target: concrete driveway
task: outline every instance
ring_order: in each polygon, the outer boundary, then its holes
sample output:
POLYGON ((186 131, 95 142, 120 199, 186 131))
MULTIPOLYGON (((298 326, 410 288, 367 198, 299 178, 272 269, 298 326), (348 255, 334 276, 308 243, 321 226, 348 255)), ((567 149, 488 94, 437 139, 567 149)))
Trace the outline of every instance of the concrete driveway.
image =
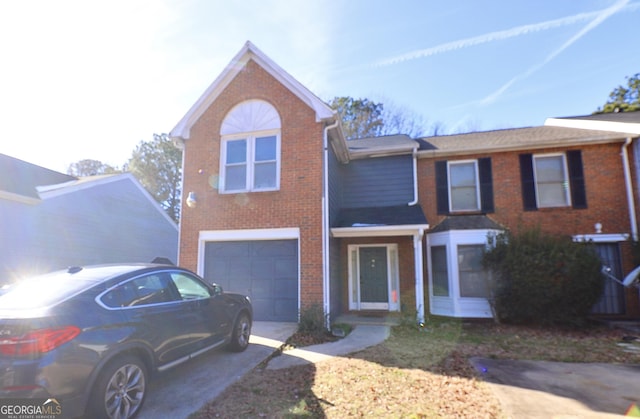
POLYGON ((213 400, 228 387, 267 358, 291 336, 297 328, 297 323, 261 322, 254 322, 249 346, 243 353, 233 353, 220 350, 204 354, 199 357, 158 375, 151 382, 148 390, 147 399, 138 418, 143 419, 172 418, 180 419, 187 417, 198 410, 209 401, 213 400))
POLYGON ((485 380, 490 383, 492 391, 500 401, 508 418, 616 418, 623 417, 632 404, 640 405, 640 365, 563 363, 559 362, 499 360, 482 358, 472 358, 471 362, 485 380))

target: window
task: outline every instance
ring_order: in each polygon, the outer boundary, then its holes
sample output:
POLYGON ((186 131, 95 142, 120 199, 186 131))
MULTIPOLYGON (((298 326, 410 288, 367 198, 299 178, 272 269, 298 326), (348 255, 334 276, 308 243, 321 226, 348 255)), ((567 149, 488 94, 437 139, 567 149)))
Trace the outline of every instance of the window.
POLYGON ((432 272, 433 276, 432 280, 433 286, 433 296, 449 296, 449 286, 446 250, 446 246, 431 246, 431 254, 432 272))
POLYGON ((101 300, 104 305, 111 308, 140 306, 158 304, 170 302, 179 301, 180 299, 168 274, 161 273, 139 277, 121 284, 104 295, 101 300))
POLYGON ((280 119, 276 109, 265 101, 253 100, 242 103, 231 110, 224 120, 221 129, 221 134, 220 191, 224 193, 234 193, 252 191, 269 191, 278 190, 280 185, 280 119))
POLYGON ((209 289, 199 281, 192 277, 183 273, 176 273, 171 273, 171 277, 180 295, 183 300, 188 300, 205 298, 209 298, 211 295, 209 289))
POLYGON ((534 156, 534 173, 536 189, 537 204, 538 208, 547 207, 570 206, 569 187, 567 176, 566 164, 563 153, 562 155, 550 155, 534 156))
POLYGON ((479 209, 479 192, 476 160, 469 162, 449 162, 450 203, 451 211, 474 211, 479 209))
POLYGON ((439 161, 435 162, 436 196, 438 214, 448 214, 452 212, 478 212, 487 213, 494 212, 494 206, 491 157, 474 160, 458 161, 439 161))
POLYGON ((465 298, 488 298, 487 273, 482 264, 485 245, 459 245, 457 250, 459 275, 460 297, 465 298))
POLYGON ((269 190, 275 190, 279 188, 278 170, 279 164, 277 157, 279 155, 277 134, 267 136, 248 136, 247 138, 223 140, 223 155, 225 159, 223 167, 223 177, 224 181, 222 191, 227 192, 235 192, 269 190))
POLYGON ((586 186, 583 172, 582 155, 580 150, 571 150, 561 154, 547 154, 541 155, 523 154, 519 155, 521 176, 523 206, 526 211, 536 210, 540 208, 561 207, 571 206, 575 209, 587 208, 586 186))

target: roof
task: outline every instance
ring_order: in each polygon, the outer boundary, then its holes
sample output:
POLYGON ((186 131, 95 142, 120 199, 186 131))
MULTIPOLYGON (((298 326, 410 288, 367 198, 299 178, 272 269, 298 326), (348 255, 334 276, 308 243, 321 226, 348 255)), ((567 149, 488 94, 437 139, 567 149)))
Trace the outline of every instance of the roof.
POLYGON ((386 207, 348 208, 341 209, 336 219, 334 227, 362 227, 385 226, 418 225, 426 225, 427 221, 423 211, 420 205, 415 205, 411 206, 405 205, 386 207))
POLYGON ((29 202, 35 202, 40 199, 38 191, 38 187, 60 184, 78 180, 78 178, 48 169, 0 153, 0 198, 4 198, 29 202))
POLYGON ((590 115, 558 118, 548 118, 545 122, 545 126, 558 126, 598 130, 605 130, 619 132, 624 132, 636 134, 640 134, 640 110, 633 112, 621 112, 594 114, 590 115))
POLYGON ((636 138, 637 134, 586 129, 551 126, 540 126, 468 133, 463 134, 429 137, 418 139, 421 145, 418 153, 419 157, 431 157, 472 154, 505 151, 533 150, 542 148, 575 146, 589 144, 598 144, 616 142, 622 142, 629 136, 636 138))
POLYGON ((205 91, 169 134, 171 138, 185 140, 189 139, 191 128, 231 82, 245 67, 251 59, 255 62, 315 111, 317 122, 335 120, 335 112, 325 103, 309 90, 297 81, 263 53, 254 45, 249 40, 224 70, 205 91))
POLYGON ((446 218, 431 230, 428 233, 435 233, 454 230, 504 230, 506 229, 485 215, 459 215, 457 216, 450 216, 446 218))
POLYGON ((415 140, 411 139, 408 135, 400 134, 398 135, 393 135, 347 140, 346 144, 348 148, 350 157, 355 158, 372 157, 399 154, 406 154, 419 147, 419 143, 415 140))

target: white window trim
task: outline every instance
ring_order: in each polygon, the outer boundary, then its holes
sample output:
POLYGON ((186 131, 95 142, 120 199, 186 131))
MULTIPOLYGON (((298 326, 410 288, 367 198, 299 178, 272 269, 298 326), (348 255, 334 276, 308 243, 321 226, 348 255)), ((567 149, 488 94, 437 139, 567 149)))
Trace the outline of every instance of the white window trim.
POLYGON ((450 212, 455 213, 461 213, 480 210, 481 204, 479 177, 478 161, 474 159, 475 160, 463 160, 447 161, 447 174, 448 188, 449 206, 450 212), (456 165, 467 164, 471 163, 474 165, 475 177, 476 203, 476 208, 462 209, 453 209, 453 197, 451 181, 452 180, 451 173, 451 166, 456 165))
POLYGON ((394 243, 376 243, 378 244, 352 245, 348 245, 348 280, 349 310, 359 311, 358 310, 378 309, 390 311, 400 311, 400 296, 399 263, 398 246, 394 243), (387 270, 388 304, 381 303, 378 307, 371 305, 363 306, 360 299, 359 275, 359 264, 360 256, 359 249, 365 247, 386 247, 387 251, 387 270), (355 267, 352 255, 354 251, 356 254, 356 260, 355 267), (393 292, 395 290, 395 297, 393 292))
POLYGON ((430 314, 454 317, 485 318, 491 318, 493 314, 487 298, 471 297, 460 297, 460 291, 458 261, 458 245, 479 245, 490 246, 486 239, 491 235, 497 235, 501 231, 480 229, 482 230, 456 230, 427 234, 427 244, 426 249, 428 269, 428 278, 430 314), (434 296, 433 291, 433 278, 431 252, 432 247, 446 245, 447 264, 449 275, 449 296, 434 296))
POLYGON ((221 140, 220 165, 220 169, 219 192, 223 194, 231 194, 249 192, 259 192, 276 191, 280 189, 281 148, 280 129, 273 129, 271 130, 262 130, 223 136, 221 140), (256 138, 274 136, 276 137, 276 183, 274 187, 256 189, 254 186, 255 152, 256 138), (226 172, 227 166, 226 162, 227 154, 227 142, 236 140, 246 140, 247 145, 245 189, 240 189, 226 190, 226 172))
POLYGON ((568 168, 566 154, 564 153, 548 153, 544 154, 536 154, 532 156, 533 160, 532 164, 533 168, 536 202, 537 208, 555 208, 570 207, 572 206, 570 190, 570 185, 568 168), (563 180, 565 199, 565 203, 556 205, 542 205, 540 202, 540 192, 538 186, 538 176, 537 172, 536 159, 541 158, 548 158, 550 157, 560 157, 562 160, 563 172, 564 180, 563 180))

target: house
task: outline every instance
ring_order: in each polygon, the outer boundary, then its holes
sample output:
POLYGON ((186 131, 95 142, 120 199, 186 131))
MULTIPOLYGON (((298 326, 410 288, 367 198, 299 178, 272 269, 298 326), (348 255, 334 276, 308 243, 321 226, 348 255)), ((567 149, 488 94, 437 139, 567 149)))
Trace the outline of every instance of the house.
MULTIPOLYGON (((328 106, 248 41, 169 134, 184 151, 183 190, 189 194, 189 207, 183 208, 180 226, 179 262, 226 289, 251 295, 257 320, 297 321, 301 309, 320 304, 330 321, 342 312, 413 312, 421 322, 427 313, 457 317, 491 317, 480 260, 490 234, 527 226, 538 226, 547 231, 572 235, 577 240, 593 240, 608 267, 621 278, 634 267, 631 242, 638 240, 635 203, 638 198, 637 126, 617 130, 595 126, 559 126, 550 122, 544 126, 414 139, 403 134, 346 141, 336 115, 328 106)), ((615 282, 595 310, 603 315, 640 316, 637 291, 622 289, 615 282)))
POLYGON ((178 229, 176 224, 131 174, 104 175, 80 178, 53 171, 0 153, 0 267, 1 283, 7 283, 25 274, 36 274, 78 265, 129 262, 150 262, 157 257, 164 257, 177 262, 178 229))

